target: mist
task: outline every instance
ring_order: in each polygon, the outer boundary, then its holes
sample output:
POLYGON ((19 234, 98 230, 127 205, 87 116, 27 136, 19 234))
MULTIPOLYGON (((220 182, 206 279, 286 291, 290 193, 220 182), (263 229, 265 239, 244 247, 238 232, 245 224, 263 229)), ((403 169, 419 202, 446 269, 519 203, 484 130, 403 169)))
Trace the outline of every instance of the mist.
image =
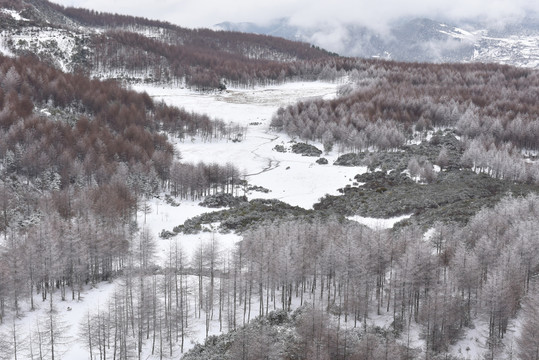
POLYGON ((539 2, 532 0, 451 0, 410 0, 406 1, 386 0, 371 1, 361 0, 312 1, 306 0, 275 0, 264 2, 255 2, 247 0, 218 1, 180 0, 117 0, 113 2, 106 0, 55 0, 55 2, 65 6, 81 7, 101 11, 131 15, 166 21, 182 26, 194 28, 209 27, 224 21, 239 22, 251 22, 259 24, 266 24, 278 18, 289 18, 291 25, 303 27, 322 27, 336 28, 342 24, 351 24, 364 26, 381 34, 387 33, 389 24, 403 17, 425 17, 433 19, 449 21, 479 21, 499 27, 518 21, 528 14, 539 13, 539 2))

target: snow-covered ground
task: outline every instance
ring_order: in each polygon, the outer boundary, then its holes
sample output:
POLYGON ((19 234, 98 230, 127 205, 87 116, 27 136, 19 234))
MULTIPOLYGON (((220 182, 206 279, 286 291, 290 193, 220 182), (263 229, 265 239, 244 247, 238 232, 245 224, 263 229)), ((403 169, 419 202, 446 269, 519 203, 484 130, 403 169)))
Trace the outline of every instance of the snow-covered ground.
MULTIPOLYGON (((298 101, 313 98, 333 98, 336 94, 338 83, 313 82, 300 82, 268 87, 257 87, 253 89, 234 89, 216 93, 196 93, 186 89, 176 89, 142 86, 134 86, 134 90, 145 91, 155 99, 193 111, 221 119, 226 122, 247 126, 247 133, 243 141, 234 143, 226 140, 210 142, 203 142, 199 139, 181 141, 172 139, 184 162, 216 162, 222 164, 230 162, 238 166, 250 184, 261 186, 271 190, 270 194, 258 193, 247 194, 249 198, 275 198, 293 205, 309 208, 326 194, 337 194, 337 189, 351 183, 354 175, 367 170, 363 168, 351 168, 332 166, 339 154, 335 151, 322 155, 330 161, 328 165, 315 164, 316 158, 290 153, 282 153, 272 150, 277 145, 288 145, 292 139, 281 133, 272 132, 269 128, 271 118, 278 108, 298 101)), ((313 144, 321 149, 322 144, 313 144)))
POLYGON ((14 20, 21 21, 28 21, 28 19, 23 18, 20 13, 14 10, 8 9, 0 9, 1 12, 10 15, 14 20))
MULTIPOLYGON (((5 55, 12 56, 12 52, 8 49, 7 42, 10 41, 13 47, 19 50, 28 50, 37 54, 48 54, 56 61, 56 65, 62 70, 67 72, 71 70, 69 65, 77 44, 77 38, 82 38, 83 34, 77 34, 68 30, 49 27, 30 27, 22 31, 14 32, 16 31, 5 30, 0 32, 0 53, 5 55)), ((16 18, 17 13, 13 11, 9 14, 16 18)), ((2 9, 6 12, 11 10, 2 9)))
MULTIPOLYGON (((269 129, 271 118, 278 108, 297 101, 312 98, 330 98, 335 97, 339 83, 314 82, 300 82, 268 87, 258 87, 251 89, 233 89, 222 92, 202 93, 180 88, 167 88, 152 86, 133 86, 134 90, 145 91, 157 101, 162 100, 169 104, 225 121, 247 127, 246 137, 240 142, 232 142, 226 140, 207 142, 197 139, 170 139, 175 145, 181 156, 183 162, 215 162, 220 164, 233 163, 238 167, 250 184, 261 186, 271 191, 269 193, 251 192, 247 194, 248 198, 275 198, 293 205, 309 208, 326 194, 337 194, 337 189, 352 183, 353 176, 367 169, 340 167, 331 165, 339 155, 336 151, 323 155, 329 160, 329 165, 320 165, 315 163, 316 158, 290 153, 281 153, 274 150, 275 145, 287 146, 292 139, 284 134, 274 132, 269 129)), ((159 199, 153 199, 150 204, 153 211, 146 216, 146 223, 156 238, 163 229, 170 230, 190 218, 212 210, 198 206, 195 202, 183 201, 176 208, 159 199)), ((211 233, 203 233, 196 235, 180 235, 180 243, 188 257, 196 249, 198 245, 211 238, 211 233)), ((230 249, 240 238, 234 234, 217 234, 223 250, 230 249)), ((159 253, 163 255, 170 246, 167 240, 159 240, 159 253)), ((144 215, 139 213, 139 223, 144 223, 144 215)), ((322 144, 313 144, 321 148, 322 144)))
POLYGON ((374 230, 391 229, 396 223, 409 218, 413 215, 409 215, 405 215, 397 217, 387 219, 371 218, 359 216, 353 216, 347 218, 354 221, 355 221, 368 227, 374 230))

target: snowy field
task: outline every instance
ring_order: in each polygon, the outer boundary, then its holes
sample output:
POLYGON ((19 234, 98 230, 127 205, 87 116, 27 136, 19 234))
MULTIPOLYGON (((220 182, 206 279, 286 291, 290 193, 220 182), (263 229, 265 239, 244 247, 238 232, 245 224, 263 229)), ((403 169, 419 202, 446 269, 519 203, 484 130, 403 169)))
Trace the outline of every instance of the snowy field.
MULTIPOLYGON (((219 93, 197 93, 184 89, 170 89, 158 87, 138 86, 132 88, 138 91, 145 91, 157 101, 163 100, 168 104, 179 106, 189 111, 204 113, 213 118, 218 118, 228 123, 240 124, 247 127, 247 134, 243 141, 234 143, 226 140, 209 142, 203 142, 199 139, 190 139, 182 141, 171 139, 180 153, 183 161, 195 163, 201 161, 208 163, 215 162, 223 165, 230 161, 238 167, 250 184, 264 187, 272 191, 268 193, 254 192, 247 194, 249 199, 256 198, 275 198, 290 204, 310 209, 324 194, 338 194, 337 189, 352 183, 355 175, 366 171, 366 168, 340 167, 331 165, 339 155, 336 151, 322 155, 330 161, 328 165, 315 164, 316 158, 290 153, 281 153, 272 149, 277 145, 289 146, 291 139, 287 135, 274 132, 269 129, 271 118, 278 108, 302 100, 317 98, 329 99, 335 97, 339 83, 309 82, 299 82, 264 88, 260 87, 252 89, 234 89, 219 93)), ((161 214, 160 219, 175 218, 173 222, 174 226, 183 223, 184 219, 180 221, 176 220, 177 214, 167 213, 161 214)), ((183 205, 170 211, 184 213, 183 205)), ((189 211, 196 211, 190 217, 198 214, 193 206, 188 205, 189 211)), ((314 143, 318 148, 322 149, 322 145, 314 143)), ((159 225, 165 225, 162 220, 159 225)))

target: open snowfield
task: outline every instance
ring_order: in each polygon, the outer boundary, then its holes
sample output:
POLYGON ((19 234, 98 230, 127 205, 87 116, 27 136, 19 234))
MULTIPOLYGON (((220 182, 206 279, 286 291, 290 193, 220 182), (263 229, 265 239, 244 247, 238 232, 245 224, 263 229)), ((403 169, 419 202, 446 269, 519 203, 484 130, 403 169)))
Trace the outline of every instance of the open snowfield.
MULTIPOLYGON (((259 87, 252 89, 236 89, 215 93, 196 93, 186 89, 170 89, 158 87, 134 86, 134 90, 145 91, 156 100, 162 100, 169 104, 178 106, 190 111, 207 114, 211 117, 221 119, 227 123, 233 123, 247 126, 247 134, 243 141, 235 143, 226 140, 209 142, 203 142, 199 139, 181 141, 172 139, 184 162, 216 162, 220 164, 233 163, 241 170, 250 184, 262 186, 271 190, 269 194, 259 193, 248 194, 248 198, 275 198, 293 205, 309 208, 326 194, 336 194, 338 189, 352 182, 353 176, 367 170, 363 168, 349 168, 315 164, 316 158, 290 153, 280 153, 272 149, 277 145, 289 146, 291 139, 287 135, 273 132, 269 128, 271 117, 279 107, 299 101, 314 98, 331 98, 335 97, 339 83, 307 82, 285 84, 266 88, 259 87)), ((340 154, 334 151, 324 155, 331 165, 340 154)), ((313 144, 321 149, 322 144, 313 144)))
POLYGON ((356 216, 348 217, 349 220, 352 220, 364 225, 374 230, 390 229, 397 223, 403 220, 408 219, 413 215, 405 215, 397 217, 386 219, 370 218, 366 217, 356 216))

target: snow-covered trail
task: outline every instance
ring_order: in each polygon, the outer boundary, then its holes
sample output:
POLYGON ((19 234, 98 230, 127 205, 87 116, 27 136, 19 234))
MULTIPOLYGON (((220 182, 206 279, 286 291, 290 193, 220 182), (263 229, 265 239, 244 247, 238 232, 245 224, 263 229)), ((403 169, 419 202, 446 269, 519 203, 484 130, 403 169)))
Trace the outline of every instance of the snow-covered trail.
POLYGON ((259 154, 259 151, 262 146, 273 143, 280 137, 278 136, 273 136, 270 140, 261 144, 251 151, 251 152, 256 158, 260 158, 266 160, 268 165, 260 171, 254 173, 246 174, 245 173, 245 177, 249 178, 275 169, 280 166, 280 161, 274 157, 270 157, 266 155, 259 154))

